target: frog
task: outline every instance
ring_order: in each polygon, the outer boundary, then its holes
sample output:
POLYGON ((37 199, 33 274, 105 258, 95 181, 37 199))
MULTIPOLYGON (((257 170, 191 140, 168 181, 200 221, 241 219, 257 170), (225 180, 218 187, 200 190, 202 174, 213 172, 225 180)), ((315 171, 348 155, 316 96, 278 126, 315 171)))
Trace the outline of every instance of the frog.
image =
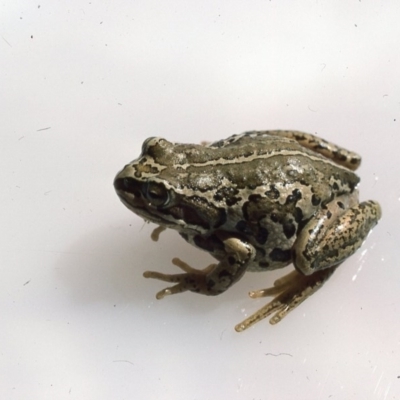
POLYGON ((187 291, 210 296, 220 295, 241 279, 246 272, 264 272, 283 268, 293 263, 294 270, 274 282, 273 286, 248 292, 251 298, 272 297, 271 301, 235 326, 236 331, 241 332, 271 315, 269 322, 274 325, 323 286, 341 264, 359 249, 382 215, 381 207, 377 201, 371 200, 360 202, 358 186, 360 178, 354 171, 360 166, 361 158, 357 153, 345 149, 314 134, 291 130, 268 130, 264 131, 249 131, 210 143, 194 144, 174 143, 160 137, 150 137, 144 141, 140 156, 125 166, 115 177, 114 187, 122 203, 130 210, 146 221, 158 224, 152 239, 156 240, 163 229, 174 229, 188 243, 210 254, 217 261, 203 269, 196 269, 177 257, 171 262, 182 271, 173 275, 150 270, 143 273, 144 277, 163 281, 171 284, 156 294, 157 299, 187 291))

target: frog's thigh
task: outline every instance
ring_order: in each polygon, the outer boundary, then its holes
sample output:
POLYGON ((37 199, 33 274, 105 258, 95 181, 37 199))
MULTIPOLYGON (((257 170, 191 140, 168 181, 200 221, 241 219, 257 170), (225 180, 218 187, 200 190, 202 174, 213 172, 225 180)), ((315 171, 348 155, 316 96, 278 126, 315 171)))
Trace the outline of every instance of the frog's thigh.
POLYGON ((343 148, 312 134, 296 131, 277 130, 279 131, 269 131, 269 133, 276 136, 280 136, 295 140, 302 146, 322 155, 332 160, 336 163, 344 166, 352 170, 356 170, 359 166, 361 162, 361 157, 356 153, 343 148))
POLYGON ((369 232, 377 223, 381 216, 381 209, 378 203, 374 201, 366 201, 349 208, 339 215, 337 212, 337 202, 328 205, 327 209, 320 213, 317 218, 313 218, 303 229, 296 241, 293 248, 293 261, 296 268, 306 275, 309 275, 316 271, 331 267, 340 263, 355 252, 362 244, 369 232))

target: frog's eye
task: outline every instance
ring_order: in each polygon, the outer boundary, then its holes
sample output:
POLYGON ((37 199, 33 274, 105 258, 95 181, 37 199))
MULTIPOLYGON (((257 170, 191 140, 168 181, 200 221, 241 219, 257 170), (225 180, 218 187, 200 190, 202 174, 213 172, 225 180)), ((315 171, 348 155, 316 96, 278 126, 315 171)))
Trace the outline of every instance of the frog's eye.
POLYGON ((170 197, 169 193, 165 187, 163 185, 152 182, 147 184, 144 191, 144 194, 147 199, 151 204, 152 205, 158 207, 162 206, 166 206, 169 202, 170 201, 170 197))

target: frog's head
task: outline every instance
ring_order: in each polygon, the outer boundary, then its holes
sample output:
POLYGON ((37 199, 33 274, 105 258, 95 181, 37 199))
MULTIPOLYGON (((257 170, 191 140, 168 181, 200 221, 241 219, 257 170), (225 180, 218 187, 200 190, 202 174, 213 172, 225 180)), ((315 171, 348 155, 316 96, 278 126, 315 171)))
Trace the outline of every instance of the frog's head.
POLYGON ((217 208, 207 200, 206 193, 193 184, 195 175, 188 171, 193 164, 205 162, 205 146, 197 145, 187 145, 171 143, 161 138, 149 138, 143 143, 141 155, 136 159, 125 166, 117 175, 114 181, 115 190, 125 206, 145 220, 150 221, 162 226, 175 229, 188 234, 209 232, 214 227, 220 226, 226 219, 226 214, 224 208, 217 208))

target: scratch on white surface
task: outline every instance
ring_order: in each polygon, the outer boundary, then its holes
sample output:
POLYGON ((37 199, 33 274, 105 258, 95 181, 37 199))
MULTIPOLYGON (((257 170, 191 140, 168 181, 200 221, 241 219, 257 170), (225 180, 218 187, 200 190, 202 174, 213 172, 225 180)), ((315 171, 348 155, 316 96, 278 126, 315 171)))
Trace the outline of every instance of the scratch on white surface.
POLYGON ((241 378, 238 378, 237 388, 237 392, 239 392, 243 387, 243 382, 241 378))
POLYGON ((368 250, 369 249, 364 249, 361 253, 359 258, 360 260, 364 257, 368 250))
POLYGON ((113 362, 117 363, 115 362, 121 362, 128 363, 132 365, 134 365, 134 363, 128 360, 114 360, 113 362))
POLYGON ((319 398, 322 398, 324 389, 327 383, 332 371, 332 369, 330 368, 326 375, 324 381, 319 383, 319 386, 321 386, 321 389, 319 394, 319 398))
POLYGON ((379 387, 381 381, 384 374, 384 372, 382 372, 379 378, 374 391, 374 393, 375 395, 379 387))
POLYGON ((358 266, 357 272, 353 275, 352 280, 353 281, 355 281, 357 279, 357 275, 360 273, 363 268, 365 261, 364 256, 367 254, 368 250, 369 249, 364 249, 360 254, 358 260, 360 263, 359 268, 358 266))
POLYGON ((284 355, 288 356, 293 357, 293 355, 289 353, 276 353, 278 354, 270 353, 265 353, 266 356, 272 356, 276 357, 284 355))
POLYGON ((388 395, 390 390, 391 384, 389 383, 385 392, 384 396, 384 400, 386 400, 386 399, 388 395))
POLYGON ((2 39, 11 47, 13 46, 2 36, 2 39))

